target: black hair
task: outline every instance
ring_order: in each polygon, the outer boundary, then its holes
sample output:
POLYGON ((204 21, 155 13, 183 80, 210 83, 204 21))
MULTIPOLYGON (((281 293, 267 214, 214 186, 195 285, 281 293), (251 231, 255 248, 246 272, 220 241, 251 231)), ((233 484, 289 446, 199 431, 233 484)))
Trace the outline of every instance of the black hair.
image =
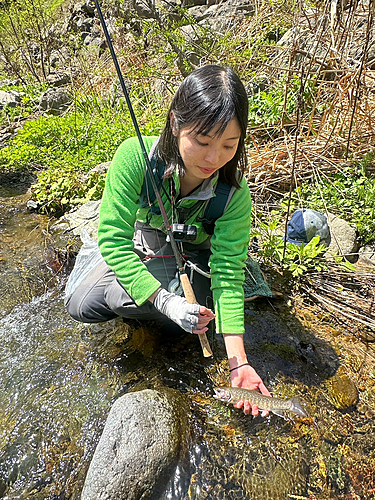
POLYGON ((175 94, 168 112, 166 124, 161 134, 158 146, 158 153, 160 157, 166 164, 165 177, 169 177, 179 167, 184 173, 184 165, 179 153, 178 140, 172 130, 171 115, 172 111, 175 120, 173 126, 179 131, 189 125, 193 127, 192 132, 197 135, 201 134, 206 135, 216 126, 220 124, 217 134, 221 135, 231 120, 236 117, 241 130, 241 135, 236 153, 232 159, 219 170, 219 178, 230 185, 239 188, 238 169, 241 178, 247 166, 247 161, 244 144, 246 135, 248 120, 248 99, 245 88, 238 76, 233 70, 217 65, 205 65, 195 70, 186 77, 175 94))

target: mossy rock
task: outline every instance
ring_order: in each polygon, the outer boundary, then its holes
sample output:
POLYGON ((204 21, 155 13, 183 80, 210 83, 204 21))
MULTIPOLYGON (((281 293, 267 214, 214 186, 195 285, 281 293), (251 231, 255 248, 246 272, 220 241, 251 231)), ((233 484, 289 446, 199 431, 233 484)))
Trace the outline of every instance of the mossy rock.
POLYGON ((332 404, 339 410, 344 410, 354 406, 357 404, 359 397, 358 390, 355 384, 348 375, 343 368, 340 368, 336 374, 327 381, 327 386, 329 399, 332 404))

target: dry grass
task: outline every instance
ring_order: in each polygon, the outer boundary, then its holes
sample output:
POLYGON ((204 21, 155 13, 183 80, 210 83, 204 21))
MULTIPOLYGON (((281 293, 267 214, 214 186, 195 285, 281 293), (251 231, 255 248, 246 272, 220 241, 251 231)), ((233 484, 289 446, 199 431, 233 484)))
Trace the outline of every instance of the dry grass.
MULTIPOLYGON (((306 30, 304 36, 296 40, 287 48, 269 48, 270 55, 279 54, 277 65, 270 64, 271 57, 259 70, 268 74, 272 80, 283 74, 299 75, 303 85, 313 76, 319 85, 311 111, 307 116, 301 107, 284 125, 276 127, 259 127, 250 132, 252 147, 248 150, 249 168, 247 177, 257 211, 268 213, 278 205, 281 198, 298 186, 306 182, 314 183, 322 179, 329 181, 331 175, 340 171, 351 162, 360 160, 375 149, 374 115, 375 111, 375 82, 374 59, 372 47, 375 28, 371 3, 370 8, 359 4, 341 13, 339 20, 335 16, 331 23, 330 12, 324 13, 318 9, 308 12, 301 12, 294 24, 306 30), (306 39, 313 40, 307 49, 303 44, 306 39)), ((346 324, 366 342, 375 342, 375 267, 361 268, 357 266, 357 271, 345 271, 334 263, 329 263, 328 271, 309 275, 301 280, 298 291, 308 300, 317 303, 337 320, 346 324)), ((374 175, 374 167, 370 165, 366 173, 369 177, 374 175)), ((287 79, 285 87, 285 97, 290 90, 287 79)))

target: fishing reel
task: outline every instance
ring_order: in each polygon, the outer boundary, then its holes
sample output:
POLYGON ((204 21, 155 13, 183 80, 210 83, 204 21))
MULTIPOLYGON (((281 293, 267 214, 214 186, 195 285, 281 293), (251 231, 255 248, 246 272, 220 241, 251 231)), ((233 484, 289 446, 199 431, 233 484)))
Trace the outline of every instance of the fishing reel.
POLYGON ((190 241, 194 241, 196 239, 197 235, 197 227, 193 225, 182 224, 174 223, 171 227, 173 237, 175 241, 184 242, 190 241))
POLYGON ((182 296, 184 295, 184 291, 180 279, 178 271, 175 276, 169 283, 167 289, 170 292, 176 294, 174 295, 182 296))

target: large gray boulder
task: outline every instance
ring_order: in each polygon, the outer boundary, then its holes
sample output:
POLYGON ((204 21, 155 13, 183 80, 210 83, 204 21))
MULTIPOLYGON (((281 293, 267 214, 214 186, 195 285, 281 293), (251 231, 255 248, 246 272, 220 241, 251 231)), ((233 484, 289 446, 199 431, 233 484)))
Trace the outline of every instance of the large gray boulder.
POLYGON ((101 437, 96 449, 86 477, 81 500, 159 500, 180 458, 186 451, 189 434, 187 402, 180 392, 171 389, 163 388, 156 390, 144 390, 127 394, 118 399, 111 408, 101 437))
POLYGON ((96 201, 90 201, 71 212, 64 214, 54 226, 54 230, 61 230, 65 232, 71 233, 75 236, 80 236, 82 229, 86 230, 91 238, 97 239, 97 233, 99 221, 99 216, 100 200, 96 201))
POLYGON ((357 228, 344 220, 332 214, 328 213, 328 224, 330 228, 331 236, 331 242, 327 253, 335 255, 336 254, 343 256, 350 262, 355 262, 358 258, 358 252, 360 245, 357 228))

